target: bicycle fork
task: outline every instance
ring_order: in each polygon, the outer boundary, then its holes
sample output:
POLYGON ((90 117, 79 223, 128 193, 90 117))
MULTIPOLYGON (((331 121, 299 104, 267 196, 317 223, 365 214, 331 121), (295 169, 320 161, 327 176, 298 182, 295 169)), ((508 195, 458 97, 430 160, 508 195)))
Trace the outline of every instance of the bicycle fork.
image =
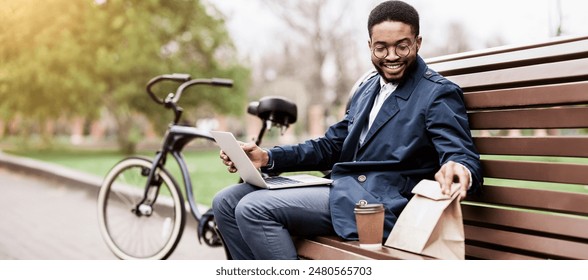
POLYGON ((143 198, 136 206, 132 211, 138 216, 150 216, 153 212, 153 205, 157 199, 161 185, 163 182, 162 178, 158 175, 157 170, 165 163, 165 158, 160 151, 158 152, 151 168, 152 169, 143 168, 141 171, 141 176, 146 176, 147 180, 144 193, 143 198))

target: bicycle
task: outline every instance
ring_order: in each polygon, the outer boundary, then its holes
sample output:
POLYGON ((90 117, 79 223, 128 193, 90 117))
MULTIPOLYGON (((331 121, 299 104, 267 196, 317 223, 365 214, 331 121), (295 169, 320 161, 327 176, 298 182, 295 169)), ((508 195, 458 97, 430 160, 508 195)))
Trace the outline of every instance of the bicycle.
MULTIPOLYGON (((119 161, 107 174, 101 186, 98 197, 98 216, 100 231, 109 249, 120 259, 166 259, 171 255, 179 242, 185 226, 186 218, 185 198, 177 181, 165 167, 168 156, 171 155, 179 167, 190 212, 198 224, 198 240, 212 247, 223 246, 222 238, 216 228, 211 209, 201 214, 196 204, 190 176, 182 152, 186 145, 194 139, 200 138, 215 141, 209 132, 193 127, 179 124, 183 110, 177 104, 186 88, 197 85, 232 87, 233 81, 225 79, 193 79, 187 74, 167 74, 155 77, 148 82, 146 91, 155 102, 173 111, 174 117, 164 135, 161 147, 153 159, 137 156, 130 156, 119 161), (169 93, 165 99, 158 98, 150 88, 161 81, 172 81, 181 83, 174 93, 169 93)), ((274 126, 281 127, 282 131, 296 121, 297 110, 295 104, 284 98, 278 97, 265 97, 256 102, 250 102, 247 112, 260 118, 262 122, 260 133, 255 141, 259 146, 266 131, 274 126)), ((225 247, 225 252, 230 259, 230 254, 225 247)))

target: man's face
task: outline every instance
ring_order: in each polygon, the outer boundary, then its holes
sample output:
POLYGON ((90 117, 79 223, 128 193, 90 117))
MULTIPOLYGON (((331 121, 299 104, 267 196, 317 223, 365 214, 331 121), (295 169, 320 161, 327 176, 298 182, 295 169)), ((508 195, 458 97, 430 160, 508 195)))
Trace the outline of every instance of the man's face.
POLYGON ((410 25, 401 22, 393 21, 386 21, 372 26, 372 35, 368 43, 370 48, 372 62, 379 74, 388 82, 399 82, 416 59, 419 48, 422 40, 420 36, 416 37, 413 33, 410 25), (408 49, 403 52, 401 47, 408 47, 408 49), (374 51, 375 48, 384 51, 374 51), (376 54, 381 57, 379 59, 376 54))

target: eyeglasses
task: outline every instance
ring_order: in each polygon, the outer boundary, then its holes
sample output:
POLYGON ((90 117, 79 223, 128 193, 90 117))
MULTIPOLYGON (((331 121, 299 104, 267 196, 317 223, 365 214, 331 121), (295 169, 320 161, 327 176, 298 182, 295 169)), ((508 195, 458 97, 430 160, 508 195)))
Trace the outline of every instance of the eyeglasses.
MULTIPOLYGON (((402 57, 406 57, 410 54, 411 48, 411 46, 414 45, 414 41, 412 44, 402 43, 397 44, 392 46, 390 46, 394 48, 394 53, 399 57, 404 58, 402 57)), ((372 50, 373 55, 377 58, 380 59, 385 59, 389 54, 389 46, 381 45, 376 45, 372 50)))

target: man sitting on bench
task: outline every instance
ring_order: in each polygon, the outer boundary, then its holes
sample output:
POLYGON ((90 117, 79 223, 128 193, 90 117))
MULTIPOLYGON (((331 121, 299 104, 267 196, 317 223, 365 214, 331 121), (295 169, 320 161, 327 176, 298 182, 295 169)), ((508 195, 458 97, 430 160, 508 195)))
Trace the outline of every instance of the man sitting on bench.
MULTIPOLYGON (((419 34, 419 15, 413 7, 401 1, 386 1, 373 9, 368 19, 369 45, 372 62, 378 73, 364 82, 351 99, 349 109, 342 120, 329 128, 323 137, 298 144, 262 149, 254 144, 245 144, 243 148, 257 167, 273 172, 320 170, 331 170, 332 185, 274 190, 261 189, 247 184, 237 184, 218 193, 213 202, 214 215, 229 252, 234 259, 297 259, 297 253, 290 235, 300 236, 337 235, 345 239, 357 240, 357 233, 353 209, 358 200, 365 200, 369 203, 382 203, 385 207, 384 239, 388 236, 397 218, 411 197, 411 190, 421 179, 434 179, 440 183, 443 192, 448 193, 451 183, 455 181, 461 183, 460 198, 465 198, 467 190, 473 191, 481 185, 482 177, 479 156, 473 144, 461 89, 429 68, 418 54, 422 39, 419 34)), ((229 158, 221 151, 220 157, 231 173, 237 171, 229 158)))

